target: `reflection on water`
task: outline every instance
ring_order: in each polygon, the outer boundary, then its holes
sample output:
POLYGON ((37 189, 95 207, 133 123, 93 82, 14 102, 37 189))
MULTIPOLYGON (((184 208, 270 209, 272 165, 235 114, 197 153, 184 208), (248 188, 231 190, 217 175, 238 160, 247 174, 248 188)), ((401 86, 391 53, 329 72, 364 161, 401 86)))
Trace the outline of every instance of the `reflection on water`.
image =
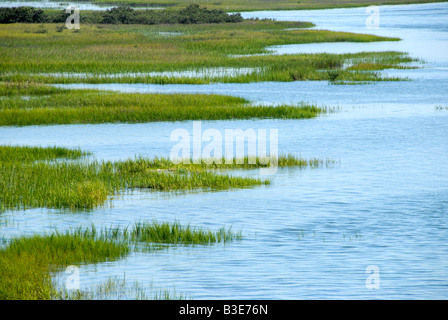
MULTIPOLYGON (((177 247, 148 254, 136 253, 120 261, 84 266, 80 268, 81 286, 88 286, 103 282, 112 277, 122 278, 124 273, 129 283, 137 281, 143 286, 172 289, 198 299, 445 299, 448 292, 448 111, 435 106, 447 106, 448 82, 446 53, 439 50, 448 40, 447 23, 447 4, 415 6, 384 7, 384 32, 403 37, 403 41, 394 45, 409 48, 410 55, 430 60, 423 69, 391 71, 410 76, 415 80, 402 82, 382 82, 371 85, 333 85, 320 81, 244 84, 217 84, 200 86, 170 85, 108 84, 97 87, 128 92, 209 92, 240 95, 260 103, 297 102, 303 101, 341 107, 339 112, 308 120, 202 121, 202 130, 212 129, 279 129, 279 151, 293 153, 306 157, 331 158, 341 161, 339 166, 314 169, 283 169, 273 176, 271 186, 239 190, 174 194, 142 191, 116 196, 111 206, 89 212, 67 213, 38 209, 4 213, 1 218, 0 230, 3 236, 65 229, 71 226, 127 226, 141 220, 177 221, 210 228, 229 227, 242 231, 244 239, 224 246, 177 247), (366 288, 367 266, 379 267, 380 289, 366 288), (394 19, 387 19, 387 8, 393 9, 394 19)), ((136 124, 66 125, 54 126, 0 127, 0 144, 60 145, 91 150, 98 159, 118 160, 136 156, 168 156, 174 142, 169 141, 172 130, 182 128, 192 132, 192 121, 136 124)), ((340 22, 330 10, 315 11, 298 19, 316 22, 325 21, 329 27, 354 30, 355 19, 364 9, 342 9, 337 11, 340 22)), ((295 12, 265 12, 267 16, 286 19, 295 12)), ((58 276, 63 282, 65 274, 58 276)))

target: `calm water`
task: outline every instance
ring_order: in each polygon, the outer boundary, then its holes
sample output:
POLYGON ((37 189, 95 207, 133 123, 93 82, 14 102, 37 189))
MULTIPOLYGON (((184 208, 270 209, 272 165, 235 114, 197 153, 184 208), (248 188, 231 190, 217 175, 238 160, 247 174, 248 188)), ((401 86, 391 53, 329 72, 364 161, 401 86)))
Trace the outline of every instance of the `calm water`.
MULTIPOLYGON (((83 266, 80 271, 82 287, 102 283, 111 276, 161 288, 172 289, 199 299, 448 299, 448 109, 437 110, 436 106, 448 107, 448 18, 448 4, 381 7, 381 30, 365 30, 365 9, 249 13, 256 16, 313 21, 318 28, 392 35, 404 38, 391 49, 410 51, 410 55, 427 60, 424 69, 398 72, 414 81, 390 82, 359 86, 330 85, 326 82, 313 82, 197 85, 101 85, 96 87, 133 92, 210 92, 243 96, 257 103, 306 102, 340 107, 339 111, 313 120, 202 121, 202 129, 279 129, 279 150, 309 157, 338 159, 335 166, 313 169, 285 169, 272 176, 272 186, 241 190, 176 194, 153 192, 133 192, 114 199, 111 206, 90 212, 70 213, 39 209, 5 213, 0 220, 0 229, 4 237, 93 224, 98 226, 127 225, 142 220, 178 221, 212 229, 224 226, 243 231, 244 240, 223 246, 176 247, 150 254, 135 253, 120 261, 83 266), (371 265, 379 267, 380 289, 368 289, 366 268, 371 265)), ((96 158, 114 160, 143 155, 168 155, 175 143, 169 140, 172 130, 184 128, 192 132, 192 121, 168 123, 38 126, 0 128, 0 144, 56 145, 83 148, 94 152, 96 158)), ((319 44, 312 49, 296 46, 295 50, 319 50, 319 44)), ((259 175, 258 170, 244 174, 259 175)), ((357 44, 360 52, 366 44, 357 44)), ((65 273, 58 277, 64 282, 65 273)))

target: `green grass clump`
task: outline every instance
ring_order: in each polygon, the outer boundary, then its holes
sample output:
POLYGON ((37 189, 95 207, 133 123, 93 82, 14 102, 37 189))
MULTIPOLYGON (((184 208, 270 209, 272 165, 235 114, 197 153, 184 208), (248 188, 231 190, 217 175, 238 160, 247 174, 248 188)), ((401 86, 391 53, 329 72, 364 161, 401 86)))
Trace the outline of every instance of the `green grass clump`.
POLYGON ((143 286, 137 282, 135 282, 130 286, 125 274, 122 279, 115 277, 111 277, 106 281, 86 291, 61 290, 58 294, 57 299, 60 300, 191 300, 193 297, 183 294, 177 293, 175 289, 163 289, 155 288, 152 284, 148 286, 143 286))
MULTIPOLYGON (((168 159, 164 158, 145 159, 143 158, 113 162, 108 161, 50 162, 31 162, 35 160, 44 158, 39 154, 44 154, 46 159, 52 158, 48 155, 58 149, 52 148, 42 148, 32 152, 32 156, 26 154, 35 148, 22 147, 0 146, 0 154, 2 159, 11 159, 23 149, 25 154, 15 160, 0 161, 0 209, 52 208, 76 210, 89 210, 105 204, 111 196, 120 194, 123 190, 138 189, 146 189, 163 191, 203 189, 208 190, 220 190, 258 186, 270 184, 270 180, 257 178, 235 176, 213 172, 217 169, 251 169, 269 167, 276 162, 279 167, 316 167, 322 165, 323 161, 316 159, 307 160, 290 155, 284 155, 271 159, 247 157, 242 159, 223 159, 223 163, 203 160, 199 163, 174 163, 168 159)), ((74 154, 79 155, 80 150, 76 150, 74 154)), ((71 155, 67 150, 63 149, 66 154, 71 155)))
POLYGON ((46 147, 14 146, 0 146, 0 162, 21 162, 19 163, 27 162, 31 162, 44 160, 67 159, 78 159, 88 154, 89 153, 84 152, 79 149, 71 149, 54 146, 52 147, 46 147))
POLYGON ((50 273, 55 272, 69 265, 83 263, 94 263, 121 258, 129 252, 127 244, 114 242, 104 239, 98 239, 66 233, 43 236, 38 235, 13 239, 9 245, 0 251, 0 300, 44 300, 53 298, 57 293, 51 280, 50 273))
MULTIPOLYGON (((240 158, 231 158, 201 159, 197 160, 193 159, 184 159, 175 163, 169 159, 161 157, 156 157, 151 159, 139 158, 122 161, 116 163, 117 169, 123 173, 137 173, 152 172, 160 170, 175 172, 194 172, 198 173, 218 169, 224 170, 241 169, 256 169, 276 166, 280 168, 289 167, 298 167, 302 168, 309 167, 313 168, 322 166, 325 161, 318 159, 306 159, 289 154, 285 154, 278 157, 269 157, 247 156, 240 158)), ((326 160, 327 164, 332 160, 326 160)))
MULTIPOLYGON (((152 221, 152 223, 144 222, 137 223, 131 228, 105 228, 98 230, 93 226, 89 228, 79 228, 67 231, 65 233, 57 232, 50 234, 13 238, 8 245, 0 250, 0 300, 41 300, 58 299, 87 300, 112 294, 117 288, 113 283, 106 283, 93 293, 78 290, 74 292, 58 289, 51 278, 51 274, 63 270, 66 266, 113 261, 125 257, 131 250, 132 245, 138 251, 138 244, 178 244, 193 245, 197 244, 206 245, 216 243, 223 243, 242 239, 241 233, 234 233, 229 229, 221 228, 215 231, 191 227, 190 225, 184 227, 177 222, 173 223, 152 221)), ((156 293, 155 298, 160 299, 170 299, 174 297, 170 292, 165 290, 156 293)), ((138 289, 137 293, 145 293, 138 289)))
MULTIPOLYGON (((235 176, 214 172, 213 169, 250 169, 266 167, 272 165, 267 159, 257 158, 231 159, 230 163, 221 163, 202 161, 198 163, 176 164, 165 158, 127 160, 114 162, 106 161, 47 162, 34 160, 59 158, 65 154, 68 158, 81 155, 81 151, 75 150, 73 155, 69 150, 63 149, 62 153, 56 148, 39 148, 0 146, 1 159, 7 159, 0 161, 0 209, 52 208, 76 210, 89 210, 105 204, 110 197, 119 194, 125 190, 136 189, 148 189, 162 191, 203 189, 208 190, 220 190, 258 186, 270 184, 270 180, 257 178, 235 176)), ((279 167, 312 167, 321 165, 322 161, 316 159, 306 160, 290 155, 283 155, 275 159, 279 167)))
POLYGON ((61 91, 61 89, 36 82, 22 81, 24 82, 0 82, 0 97, 19 96, 42 95, 46 95, 56 93, 61 91))
MULTIPOLYGON (((32 95, 30 99, 23 99, 22 95, 26 92, 33 91, 33 85, 27 85, 23 87, 18 83, 0 83, 0 90, 6 91, 13 87, 14 94, 0 100, 0 125, 14 125, 18 126, 33 125, 65 124, 88 123, 125 122, 129 123, 162 121, 205 120, 213 120, 269 118, 284 119, 305 119, 315 117, 322 113, 327 112, 326 108, 305 105, 257 106, 242 98, 210 94, 156 94, 120 93, 91 90, 65 90, 61 89, 44 96, 32 95)), ((39 84, 34 91, 40 92, 48 88, 39 84)))
POLYGON ((153 171, 133 173, 118 171, 119 164, 108 162, 74 163, 38 163, 34 164, 16 163, 6 163, 0 162, 0 204, 3 209, 23 209, 36 207, 76 209, 91 209, 105 204, 111 195, 116 195, 125 190, 138 188, 163 191, 204 189, 213 190, 218 190, 249 187, 269 184, 269 180, 263 180, 255 178, 230 176, 218 174, 211 172, 192 172, 183 174, 153 171))
POLYGON ((202 244, 223 243, 231 241, 235 239, 241 239, 241 233, 235 234, 229 229, 222 228, 215 232, 192 227, 189 225, 185 227, 181 225, 177 222, 173 223, 160 223, 155 221, 151 223, 145 222, 140 222, 136 224, 130 233, 130 236, 132 240, 140 242, 145 242, 169 244, 202 244))

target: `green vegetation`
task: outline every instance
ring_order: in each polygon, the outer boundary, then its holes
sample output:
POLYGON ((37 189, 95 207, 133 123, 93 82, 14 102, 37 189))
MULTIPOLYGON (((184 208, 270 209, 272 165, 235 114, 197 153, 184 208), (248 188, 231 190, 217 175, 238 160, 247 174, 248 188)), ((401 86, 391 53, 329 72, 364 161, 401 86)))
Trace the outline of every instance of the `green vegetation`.
POLYGON ((258 118, 298 119, 311 118, 328 111, 320 107, 300 105, 296 106, 254 106, 244 99, 235 97, 203 94, 132 94, 108 92, 92 90, 71 90, 57 89, 33 83, 0 83, 0 92, 4 92, 7 96, 0 100, 0 125, 34 125, 117 122, 133 122, 197 120, 253 119, 258 118))
MULTIPOLYGON (((24 156, 20 157, 28 162, 13 161, 9 160, 19 153, 22 147, 2 146, 0 150, 1 159, 0 164, 0 209, 53 208, 76 210, 88 210, 105 204, 111 196, 120 194, 123 190, 138 188, 164 191, 201 189, 210 190, 218 190, 268 185, 270 181, 257 178, 241 177, 215 173, 211 169, 245 169, 265 167, 271 165, 263 159, 234 159, 232 164, 206 164, 202 162, 198 164, 176 164, 165 158, 156 158, 152 160, 140 159, 112 162, 107 161, 53 162, 44 161, 32 162, 37 160, 59 158, 63 154, 72 154, 69 150, 55 153, 53 148, 30 152, 24 147, 24 156)), ((317 160, 304 160, 287 154, 275 160, 279 167, 314 167, 320 165, 324 162, 317 160)))
POLYGON ((5 98, 7 97, 18 96, 26 97, 32 95, 47 95, 60 92, 61 90, 57 88, 43 84, 37 83, 31 83, 25 82, 21 83, 9 82, 4 83, 0 83, 0 97, 5 98))
POLYGON ((140 26, 142 25, 83 25, 79 32, 68 30, 58 33, 56 24, 6 24, 0 25, 0 38, 2 42, 0 49, 0 81, 52 83, 111 83, 153 83, 158 84, 175 83, 246 82, 312 80, 330 80, 327 70, 342 70, 337 80, 350 81, 370 81, 391 80, 380 75, 372 65, 386 65, 391 68, 413 61, 407 54, 396 52, 365 52, 358 54, 311 54, 271 55, 268 46, 322 42, 353 42, 396 41, 400 39, 353 33, 303 29, 310 24, 299 22, 256 21, 245 21, 240 23, 140 26), (188 71, 198 72, 214 68, 253 69, 253 72, 218 75, 211 74, 176 77, 160 72, 188 71), (367 69, 360 66, 355 70, 344 68, 354 59, 359 60, 363 59, 370 64, 367 69), (43 27, 47 33, 39 32, 43 27))
POLYGON ((60 300, 124 300, 191 300, 192 297, 182 294, 177 293, 176 290, 164 289, 155 288, 152 284, 148 286, 143 286, 136 282, 134 282, 131 286, 125 275, 121 279, 117 277, 110 277, 107 281, 89 289, 90 290, 63 290, 59 291, 56 298, 60 300))
POLYGON ((35 164, 5 163, 0 163, 0 204, 3 209, 17 209, 37 207, 77 209, 92 209, 104 204, 109 197, 127 189, 139 188, 166 191, 179 190, 207 189, 212 190, 239 188, 268 184, 270 182, 252 178, 234 177, 227 175, 220 175, 210 172, 188 173, 175 173, 152 171, 136 173, 121 172, 115 169, 119 164, 107 162, 93 162, 91 163, 39 163, 35 164))
POLYGON ((78 263, 94 263, 121 258, 129 252, 128 244, 115 242, 108 240, 68 233, 43 236, 36 236, 19 238, 12 240, 8 247, 0 251, 0 300, 21 300, 50 299, 56 294, 49 274, 66 266, 78 263))
MULTIPOLYGON (((84 292, 78 290, 74 293, 58 290, 51 278, 51 273, 62 271, 66 266, 117 260, 124 257, 131 251, 131 246, 137 247, 139 243, 170 244, 200 244, 205 245, 222 242, 223 243, 242 238, 240 233, 235 234, 230 230, 222 228, 216 231, 194 228, 190 226, 184 227, 177 222, 173 223, 160 223, 153 221, 152 223, 140 222, 131 229, 125 228, 113 228, 98 230, 93 226, 89 228, 79 228, 62 233, 58 232, 48 235, 38 235, 15 238, 4 248, 0 250, 0 300, 37 300, 60 299, 93 299, 95 294, 106 294, 114 288, 115 282, 108 282, 93 294, 84 292)), ((166 299, 175 297, 166 290, 157 293, 153 298, 166 299)))
MULTIPOLYGON (((228 14, 222 10, 209 10, 198 5, 193 4, 181 9, 161 10, 135 10, 129 7, 117 7, 103 11, 83 11, 80 17, 80 23, 103 24, 141 24, 145 25, 162 24, 199 24, 210 23, 236 23, 244 20, 239 13, 232 14, 228 14)), ((31 7, 13 7, 9 8, 0 8, 0 23, 65 23, 70 14, 63 10, 59 11, 51 10, 44 10, 31 7)))
POLYGON ((189 225, 184 227, 177 222, 173 223, 159 223, 155 221, 151 223, 143 222, 137 223, 131 231, 130 236, 133 241, 142 242, 169 244, 200 244, 223 243, 242 238, 241 233, 235 234, 229 229, 222 228, 215 232, 208 230, 203 230, 198 228, 194 228, 189 225))
MULTIPOLYGON (((280 22, 268 20, 243 20, 240 14, 226 14, 231 10, 294 9, 366 5, 364 1, 349 0, 336 2, 332 0, 278 1, 250 0, 199 1, 209 9, 199 7, 194 0, 94 0, 95 3, 165 5, 175 7, 165 10, 135 10, 128 8, 117 8, 105 11, 86 11, 81 14, 81 30, 68 30, 64 24, 68 14, 63 11, 26 8, 0 8, 0 24, 0 39, 0 125, 7 126, 87 123, 246 119, 301 119, 315 117, 329 109, 306 105, 256 106, 241 98, 217 95, 161 94, 129 94, 104 91, 61 89, 47 84, 62 83, 105 83, 202 84, 216 82, 232 82, 326 80, 332 83, 353 83, 362 81, 400 80, 382 77, 378 71, 388 68, 410 68, 405 64, 415 61, 406 54, 397 52, 365 52, 357 54, 310 54, 272 55, 269 46, 323 42, 353 42, 396 41, 400 39, 361 34, 306 29, 315 25, 307 22, 280 22), (219 75, 205 72, 214 68, 250 69, 252 72, 219 75), (193 76, 177 76, 168 72, 192 72, 193 76)), ((316 168, 326 162, 318 159, 303 159, 289 154, 273 159, 248 157, 210 161, 175 163, 165 158, 138 158, 115 162, 89 160, 87 152, 57 147, 0 146, 0 211, 33 208, 52 208, 64 210, 90 210, 102 206, 125 191, 135 189, 162 191, 183 190, 221 190, 269 185, 269 179, 233 176, 220 171, 228 170, 266 168, 274 164, 280 167, 316 168)), ((0 249, 0 299, 91 299, 96 296, 83 292, 58 292, 50 275, 72 264, 95 263, 123 258, 132 250, 145 252, 163 245, 208 245, 242 239, 241 234, 224 228, 214 231, 173 223, 139 222, 130 228, 79 229, 58 233, 16 238, 0 249)), ((99 288, 97 294, 108 294, 117 288, 117 282, 109 281, 99 288)), ((156 298, 173 298, 169 292, 162 291, 156 298)), ((384 4, 387 0, 379 0, 372 4, 384 4)))
POLYGON ((69 149, 53 146, 55 147, 49 147, 43 148, 39 147, 17 146, 0 146, 0 162, 5 163, 7 162, 12 163, 17 162, 22 163, 27 162, 31 162, 43 160, 66 159, 78 159, 88 154, 78 149, 69 149))
POLYGON ((328 164, 335 161, 329 160, 326 161, 318 159, 307 159, 299 158, 290 154, 282 155, 277 158, 263 157, 250 157, 227 159, 224 158, 220 159, 211 159, 192 161, 195 159, 186 159, 187 161, 179 163, 173 163, 170 159, 156 157, 152 159, 139 158, 131 160, 123 161, 116 164, 120 171, 125 172, 134 173, 161 170, 179 172, 202 172, 208 170, 250 169, 271 167, 269 166, 275 165, 281 168, 290 167, 307 167, 316 168, 322 166, 325 162, 328 164))

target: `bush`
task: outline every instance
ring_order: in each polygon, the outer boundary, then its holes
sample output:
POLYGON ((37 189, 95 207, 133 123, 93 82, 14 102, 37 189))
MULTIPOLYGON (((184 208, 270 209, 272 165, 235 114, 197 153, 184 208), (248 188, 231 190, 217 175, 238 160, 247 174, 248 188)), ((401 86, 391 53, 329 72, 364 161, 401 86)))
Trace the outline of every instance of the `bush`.
POLYGON ((188 24, 211 23, 234 23, 244 21, 240 13, 230 15, 222 10, 209 10, 206 8, 202 8, 198 5, 194 4, 186 7, 186 8, 178 10, 137 10, 127 7, 118 7, 106 10, 106 11, 102 16, 101 23, 106 24, 173 24, 188 24))
POLYGON ((48 22, 48 18, 44 11, 40 9, 29 7, 13 7, 11 8, 0 8, 0 23, 39 23, 48 22))
POLYGON ((57 26, 56 28, 56 32, 63 32, 64 29, 67 29, 65 25, 61 25, 63 26, 57 26))
POLYGON ((179 11, 178 16, 177 23, 186 24, 211 23, 239 22, 241 22, 243 19, 240 14, 228 15, 225 11, 221 10, 209 10, 205 8, 200 8, 198 4, 193 4, 179 11))
MULTIPOLYGON (((81 23, 104 24, 144 24, 148 25, 159 24, 191 24, 214 23, 235 23, 244 21, 240 13, 233 14, 229 14, 222 10, 209 10, 196 4, 193 4, 179 10, 172 10, 168 9, 164 10, 135 10, 129 7, 117 7, 103 11, 83 11, 81 18, 81 23)), ((46 11, 30 7, 14 7, 12 8, 0 8, 0 23, 64 23, 70 14, 63 11, 48 10, 46 11)))

